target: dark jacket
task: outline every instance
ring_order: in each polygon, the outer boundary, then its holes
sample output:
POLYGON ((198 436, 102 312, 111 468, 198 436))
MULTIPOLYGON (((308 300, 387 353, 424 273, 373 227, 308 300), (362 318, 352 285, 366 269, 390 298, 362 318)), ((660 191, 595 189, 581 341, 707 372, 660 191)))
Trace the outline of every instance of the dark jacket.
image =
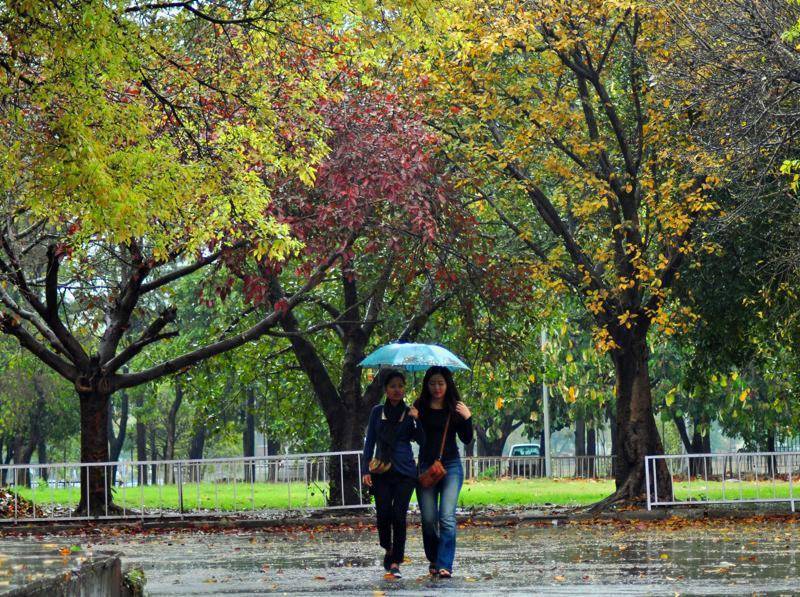
MULTIPOLYGON (((419 420, 425 434, 425 443, 419 453, 419 459, 420 469, 424 469, 431 465, 439 455, 442 438, 449 410, 420 409, 420 405, 416 404, 421 414, 419 420)), ((447 462, 460 457, 456 441, 456 435, 465 444, 469 444, 473 438, 473 428, 472 417, 465 419, 453 412, 444 446, 442 461, 447 462)))
MULTIPOLYGON (((391 458, 392 469, 401 474, 416 478, 417 470, 411 446, 411 441, 415 441, 420 445, 424 444, 425 437, 421 427, 415 419, 406 413, 397 431, 396 440, 391 458)), ((361 471, 363 475, 369 473, 368 465, 373 456, 377 439, 382 422, 381 417, 383 412, 384 404, 379 404, 373 408, 368 424, 362 457, 361 471)))

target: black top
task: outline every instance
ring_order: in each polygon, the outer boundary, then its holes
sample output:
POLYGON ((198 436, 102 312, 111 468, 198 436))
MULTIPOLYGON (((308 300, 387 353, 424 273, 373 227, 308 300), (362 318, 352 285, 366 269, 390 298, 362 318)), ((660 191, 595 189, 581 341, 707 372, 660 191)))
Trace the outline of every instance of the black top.
MULTIPOLYGON (((443 433, 449 411, 445 409, 436 410, 432 409, 425 409, 424 413, 420 411, 420 422, 425 433, 425 442, 419 453, 420 468, 424 470, 438 457, 443 433)), ((466 420, 454 412, 451 418, 442 458, 443 463, 460 457, 455 438, 457 433, 460 440, 466 445, 473 440, 473 430, 472 417, 466 420)))

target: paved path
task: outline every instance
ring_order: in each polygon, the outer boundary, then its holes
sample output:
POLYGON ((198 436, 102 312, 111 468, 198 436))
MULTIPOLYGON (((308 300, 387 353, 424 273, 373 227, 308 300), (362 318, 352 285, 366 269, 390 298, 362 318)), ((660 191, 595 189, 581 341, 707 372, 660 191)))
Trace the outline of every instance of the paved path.
POLYGON ((409 557, 403 580, 384 580, 375 531, 365 528, 209 533, 183 531, 157 535, 119 535, 91 541, 91 537, 45 538, 49 541, 75 542, 88 550, 121 550, 124 562, 143 565, 148 579, 148 588, 151 595, 248 595, 272 592, 296 594, 331 592, 342 594, 433 594, 437 593, 578 595, 583 594, 742 594, 800 594, 800 520, 782 521, 687 523, 681 520, 656 523, 631 522, 596 525, 579 524, 507 527, 472 526, 460 530, 455 579, 446 581, 427 578, 418 527, 409 529, 409 557))

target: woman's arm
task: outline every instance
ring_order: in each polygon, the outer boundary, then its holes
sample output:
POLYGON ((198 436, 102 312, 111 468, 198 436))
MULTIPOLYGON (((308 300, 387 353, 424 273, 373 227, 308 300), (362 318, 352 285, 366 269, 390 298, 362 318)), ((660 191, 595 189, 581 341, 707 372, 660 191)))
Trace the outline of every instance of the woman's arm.
POLYGON ((456 412, 460 415, 460 419, 457 425, 456 429, 459 439, 465 444, 472 442, 474 433, 471 412, 467 406, 463 402, 459 402, 456 407, 456 412))
POLYGON ((369 462, 373 456, 376 440, 376 424, 375 409, 371 414, 367 428, 363 452, 361 462, 361 470, 363 476, 369 473, 369 462))

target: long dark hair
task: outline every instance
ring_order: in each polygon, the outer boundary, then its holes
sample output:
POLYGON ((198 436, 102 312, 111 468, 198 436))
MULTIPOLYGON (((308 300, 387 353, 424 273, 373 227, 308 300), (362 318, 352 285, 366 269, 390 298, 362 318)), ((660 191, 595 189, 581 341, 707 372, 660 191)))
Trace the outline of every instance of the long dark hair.
POLYGON ((428 386, 428 382, 433 375, 439 374, 444 378, 447 387, 444 399, 444 408, 454 414, 456 405, 461 399, 451 372, 448 368, 439 366, 431 366, 426 372, 422 384, 422 388, 419 398, 415 404, 418 409, 422 413, 429 412, 432 398, 428 386))

